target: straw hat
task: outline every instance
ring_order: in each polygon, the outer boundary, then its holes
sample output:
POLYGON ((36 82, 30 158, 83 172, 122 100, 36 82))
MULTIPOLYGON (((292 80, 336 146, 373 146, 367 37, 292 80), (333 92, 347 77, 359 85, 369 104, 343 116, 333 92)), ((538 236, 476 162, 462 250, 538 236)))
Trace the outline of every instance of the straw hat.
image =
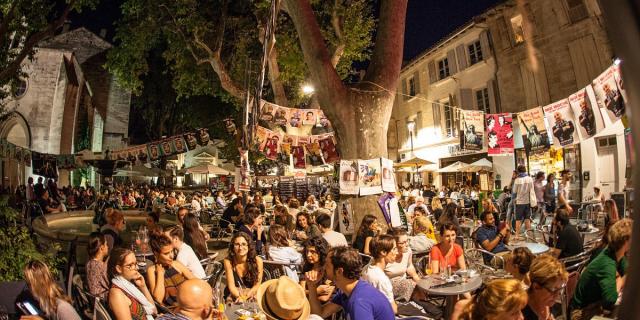
POLYGON ((304 289, 297 283, 287 276, 283 276, 278 279, 269 280, 261 284, 257 293, 257 301, 262 312, 264 312, 268 319, 290 319, 297 320, 308 319, 310 312, 310 306, 305 294, 304 289))

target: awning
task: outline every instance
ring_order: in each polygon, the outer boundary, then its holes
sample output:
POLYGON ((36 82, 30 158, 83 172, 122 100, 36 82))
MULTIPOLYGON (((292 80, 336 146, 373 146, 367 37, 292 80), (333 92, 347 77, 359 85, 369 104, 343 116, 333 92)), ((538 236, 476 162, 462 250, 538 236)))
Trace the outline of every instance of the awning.
POLYGON ((440 169, 436 172, 442 173, 461 172, 463 168, 464 168, 469 165, 463 162, 458 161, 446 167, 440 169))
POLYGON ((209 164, 202 164, 179 170, 184 173, 199 174, 203 174, 224 175, 228 175, 231 173, 230 172, 217 166, 209 164))
POLYGON ((470 172, 487 171, 492 170, 492 162, 488 160, 485 158, 483 158, 472 163, 461 170, 465 172, 470 172))

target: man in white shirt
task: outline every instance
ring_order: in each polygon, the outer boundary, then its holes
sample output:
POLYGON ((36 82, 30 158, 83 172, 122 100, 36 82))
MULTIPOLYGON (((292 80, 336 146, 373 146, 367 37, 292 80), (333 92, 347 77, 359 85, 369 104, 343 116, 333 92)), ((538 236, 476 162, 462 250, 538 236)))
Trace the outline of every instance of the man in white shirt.
POLYGON ((517 168, 517 177, 514 181, 513 194, 515 194, 515 203, 516 211, 515 209, 516 223, 516 238, 520 237, 520 229, 523 219, 525 222, 526 231, 531 229, 531 208, 537 206, 537 202, 531 203, 531 192, 534 192, 534 183, 532 178, 527 174, 525 165, 519 165, 517 168))
POLYGON ((191 206, 191 212, 198 213, 201 211, 201 207, 199 195, 198 194, 194 194, 192 197, 191 206))
POLYGON ((173 226, 166 230, 165 234, 172 239, 172 245, 174 249, 178 250, 178 253, 176 257, 176 260, 186 266, 196 277, 203 280, 206 276, 204 269, 201 264, 200 261, 192 248, 187 244, 183 242, 184 234, 182 228, 179 226, 173 226))
POLYGON ((344 246, 348 246, 348 243, 344 235, 335 231, 331 230, 331 217, 327 214, 321 213, 316 218, 316 222, 321 230, 322 236, 325 240, 329 243, 330 247, 344 246))
POLYGON ((384 271, 387 264, 395 261, 397 250, 394 237, 390 235, 384 235, 376 236, 371 240, 370 249, 373 258, 370 263, 363 268, 361 279, 369 282, 372 286, 380 291, 388 300, 392 306, 394 313, 397 313, 397 305, 394 298, 393 287, 391 281, 384 271))

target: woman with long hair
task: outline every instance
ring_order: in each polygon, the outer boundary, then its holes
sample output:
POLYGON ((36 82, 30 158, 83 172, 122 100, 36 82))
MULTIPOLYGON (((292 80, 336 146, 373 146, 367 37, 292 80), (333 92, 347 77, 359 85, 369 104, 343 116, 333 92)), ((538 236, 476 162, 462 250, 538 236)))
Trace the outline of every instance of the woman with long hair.
POLYGON ((271 226, 269 229, 269 240, 266 251, 267 255, 267 259, 278 262, 290 263, 293 265, 285 265, 284 270, 287 276, 288 276, 296 282, 299 281, 297 264, 301 264, 303 260, 301 254, 294 248, 290 244, 290 240, 288 236, 286 228, 284 226, 276 224, 271 226))
MULTIPOLYGON (((325 271, 325 262, 329 248, 329 243, 322 237, 318 236, 307 239, 303 244, 303 253, 304 259, 303 272, 305 273, 312 270, 318 272, 320 279, 317 288, 317 296, 320 302, 324 303, 330 300, 331 296, 335 290, 335 286, 327 277, 325 271)), ((302 279, 300 282, 301 286, 306 289, 306 280, 302 279)))
POLYGON ((296 219, 296 238, 303 241, 309 238, 316 236, 320 236, 321 232, 315 223, 312 223, 310 216, 307 212, 303 211, 298 212, 296 219))
POLYGON ((89 235, 89 241, 87 246, 87 250, 90 260, 87 262, 85 267, 86 271, 87 283, 90 294, 106 301, 109 289, 109 281, 107 275, 107 267, 104 260, 109 254, 109 248, 105 236, 98 232, 94 232, 89 235))
POLYGON ((250 235, 243 232, 237 232, 231 239, 228 251, 228 255, 223 261, 227 282, 224 294, 227 300, 240 301, 252 298, 256 295, 258 288, 262 282, 263 272, 263 261, 256 253, 254 245, 250 235))
POLYGON ((187 280, 196 278, 190 270, 181 263, 174 259, 174 249, 171 238, 162 233, 152 233, 150 237, 150 245, 155 257, 155 264, 149 267, 146 274, 147 280, 151 294, 155 300, 166 306, 173 306, 177 304, 177 289, 180 284, 187 280))
POLYGON ((556 302, 566 285, 568 278, 568 274, 562 262, 550 255, 542 255, 533 260, 529 272, 529 276, 531 284, 528 289, 528 304, 522 311, 525 320, 547 320, 554 319, 550 309, 556 302))
POLYGON ((57 283, 50 272, 48 266, 43 262, 36 260, 32 260, 26 264, 23 270, 25 280, 33 297, 36 299, 46 319, 65 320, 80 320, 81 318, 71 304, 71 298, 64 294, 63 290, 57 283))
POLYGON ((443 212, 443 207, 440 198, 434 196, 431 201, 431 211, 434 215, 435 221, 439 221, 439 219, 443 212))
POLYGON ((425 296, 423 295, 420 296, 421 290, 415 290, 416 285, 420 278, 413 264, 412 250, 408 244, 409 239, 405 230, 401 228, 392 228, 389 232, 395 239, 398 252, 394 260, 386 264, 384 271, 386 275, 390 278, 392 284, 394 297, 407 301, 411 300, 412 295, 417 295, 415 301, 419 300, 425 296))
POLYGON ((272 224, 279 224, 284 225, 288 232, 293 232, 295 229, 295 224, 296 224, 295 220, 288 212, 287 207, 280 204, 274 205, 273 211, 274 219, 272 219, 272 224))
POLYGON ((208 257, 208 248, 206 243, 206 239, 200 226, 197 218, 194 214, 190 213, 184 217, 183 229, 184 227, 184 242, 192 247, 199 259, 203 259, 208 257))
POLYGON ((416 252, 427 252, 436 243, 434 227, 428 217, 424 216, 419 216, 414 219, 412 230, 414 235, 409 239, 409 245, 412 250, 416 252))
POLYGON ((369 246, 371 240, 379 231, 379 229, 376 217, 370 214, 366 214, 363 218, 360 226, 358 230, 354 241, 353 246, 356 249, 361 253, 365 254, 370 255, 370 251, 369 246))
POLYGON ((110 308, 117 320, 152 320, 157 311, 153 302, 153 298, 146 285, 144 277, 138 272, 138 264, 134 253, 130 249, 116 248, 111 253, 108 263, 108 269, 111 279, 111 285, 108 298, 110 308))
POLYGON ((620 219, 618 210, 616 202, 612 199, 609 199, 604 202, 605 222, 605 229, 608 229, 612 224, 616 222, 620 219))
POLYGON ((521 310, 527 305, 527 294, 521 285, 520 281, 513 279, 500 279, 489 282, 483 291, 473 297, 472 301, 466 306, 460 319, 465 320, 522 320, 523 318, 521 310))

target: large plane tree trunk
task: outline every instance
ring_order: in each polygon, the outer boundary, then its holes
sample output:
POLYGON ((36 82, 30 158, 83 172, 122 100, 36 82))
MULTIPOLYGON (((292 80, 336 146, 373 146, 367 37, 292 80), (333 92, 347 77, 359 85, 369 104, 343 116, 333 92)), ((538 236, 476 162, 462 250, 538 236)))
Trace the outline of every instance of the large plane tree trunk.
MULTIPOLYGON (((387 129, 392 110, 402 62, 407 0, 381 0, 379 24, 372 58, 366 74, 361 82, 351 87, 346 86, 339 77, 331 61, 331 57, 324 41, 314 13, 308 0, 284 0, 298 33, 305 61, 309 69, 320 105, 334 127, 342 159, 367 159, 387 156, 387 129)), ((380 222, 384 221, 376 200, 378 196, 364 196, 351 199, 357 229, 364 214, 375 214, 380 222)))

